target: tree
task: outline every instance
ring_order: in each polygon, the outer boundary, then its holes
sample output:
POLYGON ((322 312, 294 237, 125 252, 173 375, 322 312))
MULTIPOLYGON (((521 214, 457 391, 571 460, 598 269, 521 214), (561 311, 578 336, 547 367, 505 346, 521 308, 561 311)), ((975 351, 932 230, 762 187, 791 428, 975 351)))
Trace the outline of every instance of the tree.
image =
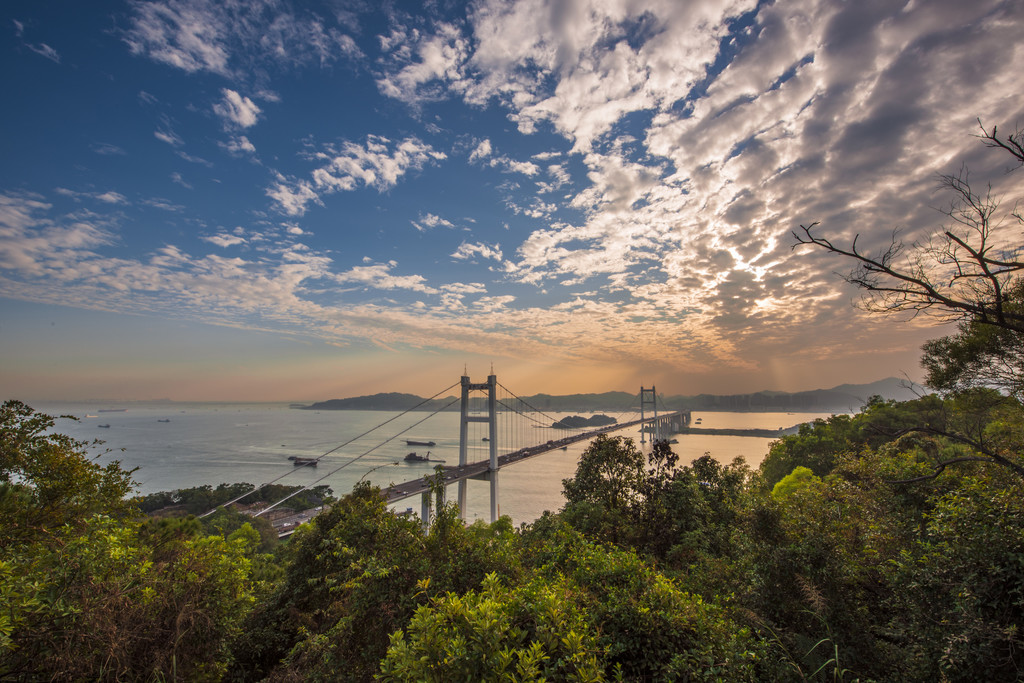
POLYGON ((539 577, 522 586, 505 587, 494 573, 484 578, 479 591, 471 591, 461 596, 449 592, 416 611, 405 631, 398 630, 391 636, 389 649, 381 664, 380 681, 504 681, 569 680, 594 683, 607 680, 595 654, 602 651, 597 644, 598 635, 579 604, 581 590, 564 577, 551 581, 539 577))
MULTIPOLYGON (((926 369, 926 385, 941 392, 954 394, 980 385, 994 388, 1019 400, 1024 399, 1024 333, 970 319, 959 322, 957 333, 926 342, 923 346, 922 366, 926 369)), ((1015 313, 1024 312, 1024 282, 1018 281, 1006 291, 1006 308, 1015 313)))
POLYGON ((250 562, 260 535, 247 524, 221 538, 204 536, 195 518, 142 522, 135 507, 123 498, 132 488, 131 474, 114 462, 102 467, 87 456, 84 443, 50 431, 55 419, 16 401, 7 401, 0 409, 0 631, 0 679, 13 680, 216 680, 225 671, 227 653, 225 646, 254 598, 250 562))
POLYGON ((595 438, 582 455, 573 478, 563 480, 563 492, 567 501, 562 513, 573 526, 594 537, 617 543, 632 535, 631 520, 644 501, 647 484, 644 456, 632 440, 621 436, 612 437, 602 434, 595 438))
MULTIPOLYGON (((867 292, 863 304, 867 310, 887 313, 908 312, 915 315, 925 311, 945 321, 969 322, 1004 329, 1016 335, 1024 334, 1024 312, 1019 305, 1019 276, 1024 267, 1020 240, 1005 237, 1007 225, 1024 224, 1024 218, 1015 205, 1007 214, 1000 214, 1000 200, 992 194, 991 187, 983 194, 972 188, 968 170, 963 166, 958 173, 940 176, 941 183, 953 193, 953 200, 944 214, 952 221, 929 240, 905 245, 894 230, 889 246, 878 255, 865 254, 857 246, 858 234, 849 247, 842 247, 813 232, 817 222, 793 232, 797 245, 812 245, 853 260, 856 266, 843 278, 867 292)), ((1009 153, 1017 168, 1024 164, 1024 129, 1000 138, 995 126, 990 132, 982 126, 980 138, 985 146, 1009 153)))
POLYGON ((56 418, 35 411, 20 401, 8 400, 0 408, 0 548, 11 543, 23 543, 49 534, 65 525, 79 525, 96 513, 123 516, 134 510, 123 498, 133 487, 131 471, 123 470, 117 460, 101 467, 85 453, 87 444, 49 431, 54 425, 56 418))

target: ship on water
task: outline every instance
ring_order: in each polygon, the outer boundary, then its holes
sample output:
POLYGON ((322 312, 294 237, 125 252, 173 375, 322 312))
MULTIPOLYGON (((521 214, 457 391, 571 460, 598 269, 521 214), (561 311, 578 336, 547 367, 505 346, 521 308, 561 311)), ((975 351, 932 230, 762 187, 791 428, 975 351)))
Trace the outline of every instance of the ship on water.
POLYGON ((406 455, 404 459, 407 462, 444 462, 444 460, 429 457, 431 454, 429 450, 425 456, 420 456, 415 452, 411 452, 406 455))

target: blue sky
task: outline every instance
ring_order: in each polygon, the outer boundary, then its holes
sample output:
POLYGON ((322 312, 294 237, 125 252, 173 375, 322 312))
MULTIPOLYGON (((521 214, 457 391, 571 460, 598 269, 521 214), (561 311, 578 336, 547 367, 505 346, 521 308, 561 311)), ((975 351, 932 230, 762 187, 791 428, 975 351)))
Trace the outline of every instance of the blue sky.
POLYGON ((860 232, 862 245, 883 245, 896 226, 911 240, 941 225, 935 177, 969 163, 973 175, 1008 193, 1014 181, 973 137, 979 119, 1009 129, 1024 120, 1018 65, 1024 62, 1021 2, 867 1, 492 0, 412 3, 173 0, 168 2, 6 2, 0 10, 0 71, 6 103, 0 110, 0 390, 6 398, 132 398, 302 400, 387 391, 433 393, 468 373, 481 378, 493 367, 504 384, 519 393, 630 390, 653 384, 666 393, 796 390, 917 373, 921 341, 947 332, 926 319, 901 322, 868 316, 850 305, 857 296, 833 274, 848 267, 824 254, 793 251, 792 228, 815 220, 838 242, 860 232))

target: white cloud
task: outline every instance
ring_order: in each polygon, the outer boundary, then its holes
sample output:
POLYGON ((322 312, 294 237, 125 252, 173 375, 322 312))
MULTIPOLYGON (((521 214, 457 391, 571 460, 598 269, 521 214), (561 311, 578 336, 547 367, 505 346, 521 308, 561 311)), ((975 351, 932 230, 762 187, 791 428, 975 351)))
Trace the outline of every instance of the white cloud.
POLYGON ((394 275, 389 271, 398 265, 395 261, 391 261, 383 264, 379 263, 365 266, 356 266, 335 276, 336 281, 343 284, 358 284, 368 288, 382 290, 407 290, 430 294, 437 293, 437 289, 426 284, 426 278, 419 275, 394 275))
POLYGON ((60 64, 60 56, 54 48, 44 43, 40 43, 38 44, 26 44, 29 49, 38 54, 56 63, 60 64))
POLYGON ((221 102, 213 106, 214 112, 224 120, 225 127, 229 128, 233 127, 246 128, 256 125, 261 109, 249 98, 241 95, 233 90, 225 88, 221 90, 223 98, 221 102))
POLYGON ((59 194, 76 199, 86 198, 108 204, 128 204, 127 198, 122 194, 115 191, 97 192, 86 192, 76 191, 66 188, 59 187, 54 190, 59 194))
POLYGON ((468 260, 477 257, 488 259, 492 259, 500 262, 503 257, 499 244, 489 245, 482 243, 478 243, 474 244, 462 242, 456 251, 451 254, 451 257, 460 260, 468 260))
POLYGON ((474 308, 482 312, 491 313, 501 312, 507 309, 509 305, 516 301, 516 297, 511 295, 502 295, 496 296, 481 297, 472 304, 474 308))
POLYGON ((224 248, 241 244, 245 244, 246 240, 242 236, 220 233, 222 234, 201 236, 201 239, 217 246, 224 248))
POLYGON ((322 204, 320 197, 308 181, 300 180, 290 180, 278 173, 274 184, 265 191, 266 195, 272 199, 282 213, 292 216, 302 216, 306 212, 308 203, 322 204))
POLYGON ((477 145, 471 153, 468 159, 471 163, 488 157, 492 154, 492 147, 489 139, 482 139, 477 145))
POLYGON ((175 183, 187 189, 193 189, 193 186, 184 180, 183 176, 178 172, 172 172, 170 175, 170 179, 175 183))
POLYGON ((311 181, 301 180, 287 181, 279 173, 276 183, 265 192, 277 203, 280 210, 289 215, 302 215, 307 204, 312 201, 320 203, 320 194, 354 190, 361 186, 375 188, 380 192, 395 186, 401 177, 411 170, 419 170, 429 163, 447 159, 446 154, 411 136, 397 143, 381 136, 370 135, 363 146, 350 142, 343 143, 340 147, 328 146, 314 157, 327 163, 313 171, 311 181))
POLYGON ((226 142, 218 143, 221 147, 230 153, 236 155, 251 155, 256 153, 256 149, 246 136, 242 135, 233 137, 226 142))
POLYGON ((183 140, 172 131, 170 130, 164 129, 162 130, 158 130, 154 132, 154 136, 159 140, 173 146, 179 146, 183 144, 183 140))
POLYGON ((433 35, 422 34, 418 29, 402 30, 396 29, 389 36, 381 38, 381 47, 391 54, 387 72, 378 77, 377 84, 381 94, 411 103, 432 99, 440 95, 439 89, 423 87, 436 80, 456 88, 462 80, 462 67, 469 53, 469 43, 457 26, 441 22, 433 35))
POLYGON ((213 167, 213 163, 206 159, 193 155, 187 153, 182 150, 176 150, 176 155, 186 161, 211 168, 213 167))
POLYGON ((128 203, 126 197, 120 193, 112 191, 108 191, 94 196, 96 199, 105 203, 112 204, 124 204, 128 203))
POLYGON ((449 228, 454 228, 454 225, 449 221, 431 213, 427 213, 419 216, 418 221, 411 221, 412 225, 421 233, 439 226, 449 228))
POLYGON ((491 158, 489 165, 493 168, 498 168, 506 172, 524 174, 522 175, 532 176, 536 175, 540 172, 540 168, 532 162, 524 162, 511 159, 505 156, 491 158))
POLYGON ((94 143, 90 148, 96 153, 105 156, 123 156, 127 154, 125 150, 119 146, 108 143, 94 143))
POLYGON ((290 11, 287 6, 274 0, 249 0, 245 2, 222 2, 218 0, 168 0, 164 2, 147 2, 136 0, 131 5, 133 12, 130 26, 123 36, 131 52, 191 73, 205 71, 229 78, 240 76, 245 68, 253 64, 286 67, 314 62, 326 67, 341 58, 357 59, 363 56, 355 43, 340 27, 330 26, 330 21, 305 10, 300 17, 290 11))

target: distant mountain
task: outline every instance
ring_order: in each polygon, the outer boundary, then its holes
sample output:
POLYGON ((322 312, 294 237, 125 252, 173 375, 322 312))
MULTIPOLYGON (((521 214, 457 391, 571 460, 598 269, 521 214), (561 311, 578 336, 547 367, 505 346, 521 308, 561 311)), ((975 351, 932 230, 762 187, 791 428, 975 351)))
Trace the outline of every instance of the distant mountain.
MULTIPOLYGON (((906 382, 897 378, 888 378, 868 384, 844 384, 832 388, 800 392, 763 391, 747 394, 725 395, 702 394, 695 396, 662 396, 660 408, 675 410, 706 410, 744 412, 749 411, 773 411, 856 412, 875 394, 885 399, 902 401, 915 398, 916 394, 906 386, 906 382)), ((577 394, 558 396, 543 394, 521 397, 525 403, 539 411, 562 412, 602 411, 613 412, 627 412, 639 409, 639 400, 636 394, 616 391, 597 394, 577 394)), ((382 393, 366 396, 328 400, 300 407, 309 410, 371 410, 402 411, 411 409, 422 403, 418 410, 435 411, 443 408, 453 411, 459 410, 459 400, 453 396, 427 401, 413 394, 399 393, 382 393)))
POLYGON ((749 394, 680 396, 662 397, 668 409, 733 411, 788 411, 855 412, 865 405, 871 396, 877 395, 887 400, 905 401, 917 397, 914 391, 906 386, 906 381, 895 378, 888 378, 883 380, 867 384, 843 384, 830 389, 822 389, 800 392, 763 391, 749 394))
MULTIPOLYGON (((401 411, 409 410, 424 402, 424 398, 411 394, 410 393, 380 393, 372 395, 339 399, 332 399, 312 404, 302 408, 309 410, 368 410, 401 411)), ((451 401, 456 400, 455 410, 459 409, 456 397, 450 397, 446 399, 437 399, 426 402, 420 409, 434 411, 442 407, 451 401)))

